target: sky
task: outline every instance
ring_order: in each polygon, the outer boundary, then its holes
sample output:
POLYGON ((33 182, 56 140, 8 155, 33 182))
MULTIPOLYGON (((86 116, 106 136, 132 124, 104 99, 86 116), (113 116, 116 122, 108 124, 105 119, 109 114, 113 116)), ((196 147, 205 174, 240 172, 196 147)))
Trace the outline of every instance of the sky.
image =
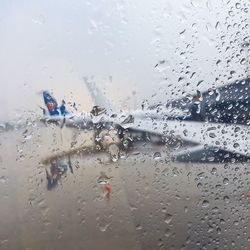
POLYGON ((73 0, 69 1, 61 0, 26 1, 22 0, 0 0, 0 35, 1 39, 0 54, 0 83, 1 87, 0 110, 0 121, 14 119, 18 117, 27 117, 32 113, 40 113, 39 106, 43 105, 41 91, 46 89, 53 92, 59 101, 64 98, 68 102, 73 102, 77 103, 79 110, 89 111, 95 103, 91 100, 82 77, 93 77, 105 96, 121 109, 139 108, 142 100, 147 99, 151 103, 179 98, 187 94, 225 84, 246 76, 246 67, 243 59, 246 57, 246 51, 242 50, 241 45, 245 40, 249 39, 249 1, 243 0, 239 2, 231 0, 195 0, 190 1, 184 0, 173 1, 167 0, 152 1, 112 0, 73 0))

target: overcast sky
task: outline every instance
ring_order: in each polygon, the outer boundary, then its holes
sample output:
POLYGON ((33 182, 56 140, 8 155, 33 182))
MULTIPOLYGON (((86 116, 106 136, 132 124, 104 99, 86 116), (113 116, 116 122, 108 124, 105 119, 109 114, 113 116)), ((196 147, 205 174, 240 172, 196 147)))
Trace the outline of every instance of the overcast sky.
POLYGON ((88 111, 93 104, 85 86, 82 78, 93 76, 97 84, 108 98, 112 100, 119 108, 128 109, 138 106, 144 98, 149 99, 151 103, 179 97, 189 93, 226 83, 245 76, 245 64, 240 62, 245 56, 245 52, 241 50, 240 45, 249 33, 249 23, 248 16, 249 0, 243 0, 237 5, 237 1, 219 0, 197 0, 193 1, 183 0, 172 1, 168 0, 150 0, 144 1, 126 0, 91 0, 87 1, 79 0, 45 0, 41 1, 1 0, 0 5, 0 61, 1 65, 0 72, 1 95, 0 102, 0 120, 13 119, 16 115, 27 116, 30 111, 40 113, 38 105, 42 105, 41 91, 45 89, 51 90, 60 101, 63 97, 68 101, 76 102, 82 110, 88 111), (137 94, 132 97, 133 90, 137 94))

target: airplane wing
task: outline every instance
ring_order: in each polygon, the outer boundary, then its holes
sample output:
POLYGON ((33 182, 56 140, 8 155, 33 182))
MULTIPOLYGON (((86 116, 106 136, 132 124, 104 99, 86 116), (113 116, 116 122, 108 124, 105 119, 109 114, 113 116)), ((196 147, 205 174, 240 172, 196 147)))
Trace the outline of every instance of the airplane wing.
POLYGON ((172 101, 162 104, 158 107, 158 105, 154 105, 149 108, 151 109, 155 109, 160 107, 161 109, 168 108, 173 110, 171 117, 184 120, 201 121, 208 121, 214 123, 235 123, 243 125, 249 124, 250 116, 250 78, 245 78, 217 88, 211 88, 205 92, 201 92, 197 91, 196 95, 187 95, 186 97, 172 101), (182 110, 183 114, 180 114, 182 110))
POLYGON ((133 124, 128 124, 125 128, 134 130, 147 132, 149 133, 158 134, 161 136, 178 138, 185 142, 188 142, 194 145, 185 150, 181 149, 179 152, 178 150, 173 153, 174 156, 179 157, 188 153, 194 153, 199 151, 203 149, 211 149, 223 151, 229 154, 238 154, 250 158, 250 127, 242 125, 234 124, 212 123, 208 123, 188 121, 169 120, 165 121, 161 120, 141 119, 134 119, 133 124))
POLYGON ((116 113, 120 110, 118 110, 112 104, 97 87, 95 82, 93 78, 91 78, 83 77, 84 81, 90 93, 93 100, 94 104, 114 113, 116 113))

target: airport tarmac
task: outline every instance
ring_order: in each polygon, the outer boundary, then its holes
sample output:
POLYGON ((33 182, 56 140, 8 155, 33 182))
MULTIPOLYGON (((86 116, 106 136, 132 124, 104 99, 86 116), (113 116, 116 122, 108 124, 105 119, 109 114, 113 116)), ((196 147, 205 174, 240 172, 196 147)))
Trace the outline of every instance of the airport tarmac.
MULTIPOLYGON (((164 146, 153 146, 148 143, 134 150, 129 156, 111 163, 107 154, 72 155, 71 161, 74 172, 67 171, 66 175, 61 178, 57 186, 49 191, 46 187, 46 176, 45 171, 46 165, 41 162, 47 157, 71 148, 90 145, 93 134, 89 132, 74 132, 67 128, 60 129, 52 125, 47 127, 43 126, 39 127, 34 124, 16 131, 2 132, 0 136, 0 186, 1 198, 0 249, 18 249, 29 250, 60 249, 113 250, 196 249, 250 249, 250 201, 247 195, 250 190, 250 163, 229 163, 225 164, 205 163, 189 163, 171 162, 164 146), (110 178, 109 182, 112 188, 110 200, 104 196, 102 184, 98 183, 98 178, 103 171, 110 178)), ((67 157, 59 162, 67 163, 67 157)))

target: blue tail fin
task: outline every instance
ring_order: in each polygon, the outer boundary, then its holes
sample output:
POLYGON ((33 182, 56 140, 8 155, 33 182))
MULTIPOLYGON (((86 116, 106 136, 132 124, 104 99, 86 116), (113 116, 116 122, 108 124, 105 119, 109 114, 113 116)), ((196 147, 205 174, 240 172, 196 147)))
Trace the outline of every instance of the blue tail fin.
POLYGON ((60 115, 64 115, 68 114, 65 107, 65 102, 63 99, 61 105, 59 108, 56 99, 47 91, 43 91, 43 94, 44 102, 48 110, 50 115, 53 116, 60 115))
POLYGON ((47 91, 43 91, 43 96, 45 105, 46 105, 50 115, 52 116, 57 115, 61 114, 60 113, 59 111, 57 102, 55 98, 47 91))

